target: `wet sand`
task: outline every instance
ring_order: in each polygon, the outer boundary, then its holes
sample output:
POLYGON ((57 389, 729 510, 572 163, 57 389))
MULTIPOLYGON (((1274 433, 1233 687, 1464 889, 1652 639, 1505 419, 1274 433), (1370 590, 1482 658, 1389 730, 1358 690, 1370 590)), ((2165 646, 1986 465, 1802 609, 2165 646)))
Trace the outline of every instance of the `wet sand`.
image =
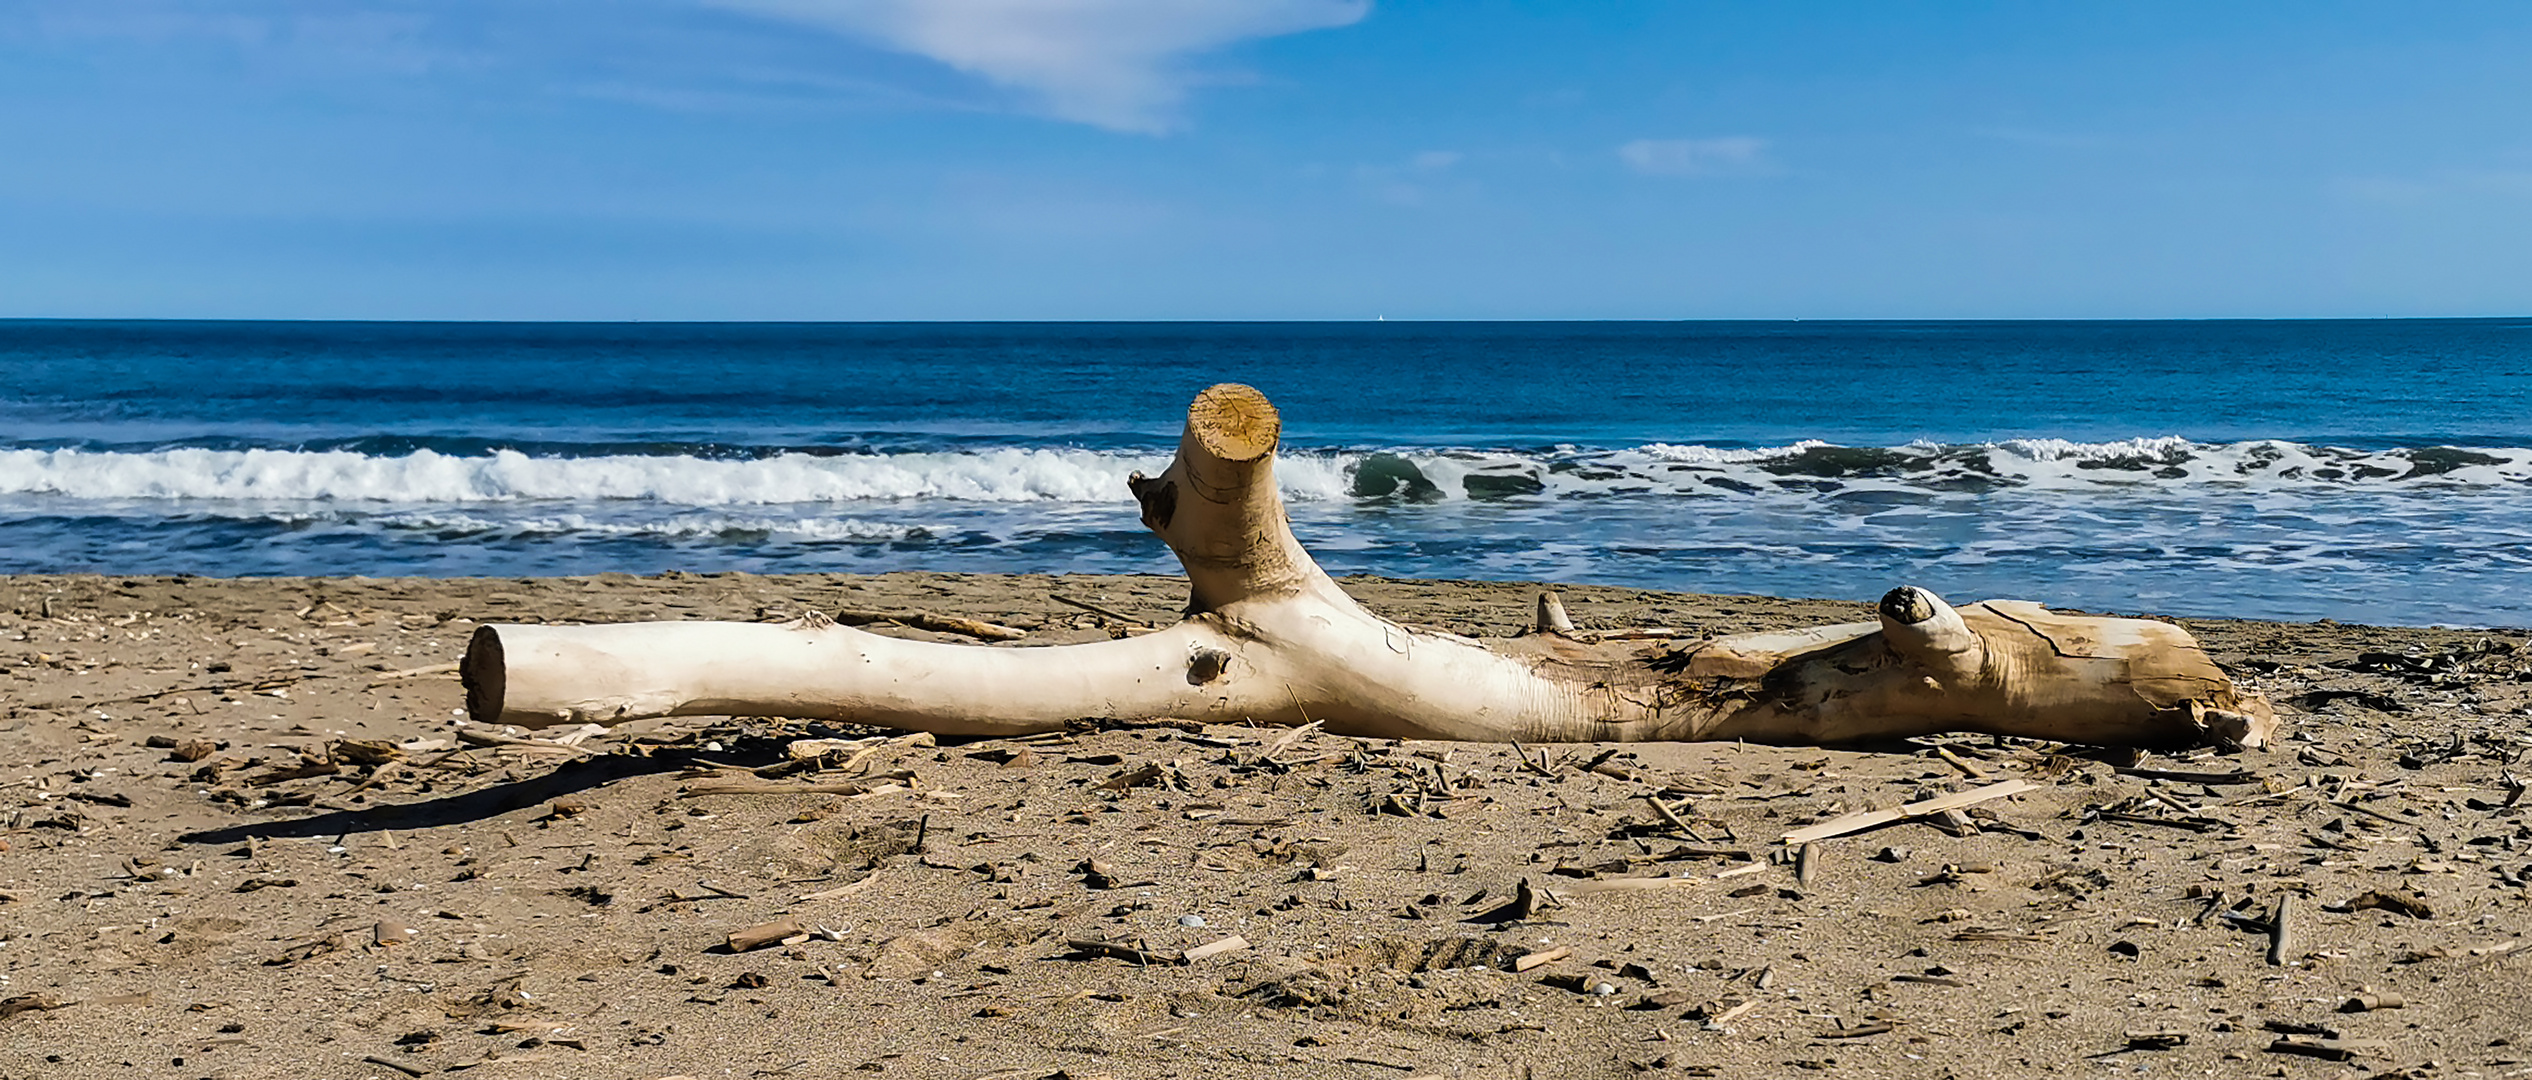
MULTIPOLYGON (((830 725, 706 719, 637 723, 558 746, 463 724, 453 663, 476 622, 785 617, 811 608, 941 612, 1029 629, 1024 645, 1103 638, 1111 622, 1056 595, 1149 623, 1174 618, 1181 586, 1165 577, 727 575, 516 580, 0 578, 0 1078, 368 1076, 1463 1077, 2111 1074, 2497 1077, 2532 1069, 2531 833, 2510 767, 2532 743, 2532 652, 2522 633, 2189 620, 2234 675, 2296 713, 2278 750, 2177 759, 1972 736, 1856 751, 1697 744, 1551 747, 1544 765, 1499 745, 1384 742, 1236 727, 1146 728, 934 744, 830 725), (1778 838, 1799 826, 2012 778, 2037 790, 1817 843, 1807 878, 1778 838), (799 939, 731 952, 730 934, 789 918, 799 939), (796 767, 787 747, 804 738, 869 739, 796 767), (1656 888, 1594 890, 1594 881, 1685 875, 1656 888), (2271 922, 2282 903, 2289 931, 2273 964, 2271 922)), ((1585 627, 1657 625, 1717 634, 1866 618, 1863 604, 1570 588, 1567 601, 1585 627)), ((1388 616, 1478 637, 1516 632, 1535 586, 1345 579, 1347 589, 1388 616)))

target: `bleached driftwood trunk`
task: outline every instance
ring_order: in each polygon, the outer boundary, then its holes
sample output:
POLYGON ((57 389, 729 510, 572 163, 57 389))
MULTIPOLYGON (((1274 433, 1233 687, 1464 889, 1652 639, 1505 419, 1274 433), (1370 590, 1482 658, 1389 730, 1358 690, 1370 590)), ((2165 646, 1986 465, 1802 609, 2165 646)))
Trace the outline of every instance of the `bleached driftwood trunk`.
POLYGON ((953 734, 1007 735, 1058 729, 1085 718, 1324 724, 1330 732, 1377 737, 1536 742, 1744 739, 1780 743, 1830 743, 1960 730, 2099 744, 2265 744, 2276 720, 2259 696, 2236 689, 2182 628, 2154 621, 2060 615, 2023 601, 1989 601, 1956 609, 1925 590, 1902 586, 1882 599, 1878 621, 1682 644, 1579 641, 1556 606, 1543 602, 1539 632, 1493 645, 1397 625, 1363 610, 1321 570, 1290 532, 1272 472, 1280 419, 1260 392, 1227 383, 1204 391, 1193 403, 1175 460, 1160 476, 1129 478, 1144 520, 1180 557, 1192 586, 1187 619, 1160 632, 1104 642, 1040 648, 934 644, 874 635, 811 618, 784 624, 676 622, 588 626, 486 625, 477 630, 462 667, 473 718, 528 726, 680 715, 742 715, 829 719, 953 734))

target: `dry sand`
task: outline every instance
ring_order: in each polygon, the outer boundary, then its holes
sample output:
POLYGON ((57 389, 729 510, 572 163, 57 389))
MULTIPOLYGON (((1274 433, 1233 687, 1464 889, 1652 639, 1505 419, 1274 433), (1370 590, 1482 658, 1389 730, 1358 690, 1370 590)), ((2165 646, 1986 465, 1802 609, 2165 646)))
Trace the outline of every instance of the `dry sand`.
MULTIPOLYGON (((2193 621, 2235 675, 2301 712, 2277 751, 2173 760, 1974 737, 1849 751, 1708 744, 1549 748, 1543 767, 1500 745, 1373 742, 1242 728, 1106 730, 935 746, 873 741, 785 775, 787 742, 875 733, 753 720, 639 723, 565 747, 461 741, 451 663, 476 620, 757 619, 834 608, 940 611, 1020 626, 1038 643, 1099 638, 1106 620, 1050 598, 1061 593, 1140 620, 1167 621, 1179 600, 1167 578, 727 575, 530 580, 0 578, 0 1077, 1151 1077, 1482 1077, 2132 1074, 2455 1077, 2532 1075, 2531 834, 2508 765, 2526 750, 2532 655, 2521 634, 2193 621), (2039 787, 1941 823, 1909 822, 1818 842, 1806 880, 1776 840, 1797 826, 2016 777, 2039 787), (729 934, 788 917, 809 937, 733 954, 729 934), (1591 891, 1589 881, 1685 875, 1657 889, 1591 891), (2273 965, 2269 921, 2282 903, 2291 932, 2273 965), (1181 952, 1238 936, 1248 944, 1181 963, 1181 952), (734 779, 779 793, 699 794, 734 779)), ((1579 588, 1568 593, 1580 622, 1727 632, 1854 619, 1861 605, 1579 588)), ((1528 587, 1348 579, 1348 590, 1393 617, 1475 635, 1512 633, 1530 607, 1528 587)))

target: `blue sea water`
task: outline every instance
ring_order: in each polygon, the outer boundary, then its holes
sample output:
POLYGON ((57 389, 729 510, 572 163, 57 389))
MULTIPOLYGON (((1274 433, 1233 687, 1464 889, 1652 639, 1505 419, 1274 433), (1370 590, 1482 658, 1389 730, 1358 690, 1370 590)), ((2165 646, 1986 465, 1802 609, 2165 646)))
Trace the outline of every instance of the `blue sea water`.
POLYGON ((440 575, 742 570, 1174 571, 1168 552, 1140 528, 1122 478, 1165 462, 1188 398, 1212 381, 1248 381, 1269 393, 1287 420, 1281 478, 1297 531, 1332 571, 1863 598, 1908 581, 1963 599, 2003 594, 2098 610, 2423 624, 2532 626, 2532 319, 2407 321, 1328 324, 476 324, 0 321, 0 570, 15 572, 440 575))

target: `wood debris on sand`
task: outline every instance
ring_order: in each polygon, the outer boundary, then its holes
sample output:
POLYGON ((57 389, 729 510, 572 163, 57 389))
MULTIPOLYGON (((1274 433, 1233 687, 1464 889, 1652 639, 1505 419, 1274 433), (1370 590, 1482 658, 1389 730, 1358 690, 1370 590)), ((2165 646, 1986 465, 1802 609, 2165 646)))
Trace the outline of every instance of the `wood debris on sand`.
MULTIPOLYGON (((1175 609, 1166 579, 973 579, 901 575, 430 582, 0 579, 0 965, 0 1070, 37 1075, 279 1075, 315 1051, 380 1076, 513 1072, 803 1075, 803 1060, 917 1075, 948 1056, 962 1075, 1786 1075, 2026 1075, 2095 1057, 2199 1074, 2497 1075, 2532 1064, 2509 1032, 2532 1014, 2518 986, 2532 931, 2532 823, 2523 798, 2532 661, 2518 634, 2192 622, 2235 675, 2304 710, 2272 752, 2138 755, 2026 740, 1955 736, 1863 751, 1654 744, 1543 748, 1389 741, 1240 725, 1083 726, 1026 738, 976 740, 736 718, 531 733, 456 722, 457 683, 434 672, 481 614, 587 620, 831 611, 952 612, 1051 643, 1104 638, 1175 609), (8 590, 59 597, 50 617, 8 590), (805 1017, 886 1017, 840 1028, 805 1017), (2011 781, 2025 789, 1942 804, 2011 781)), ((1572 588, 1563 605, 1577 627, 1778 629, 1854 618, 1861 606, 1572 588)), ((1476 637, 1532 624, 1537 589, 1346 579, 1345 588, 1410 621, 1476 637)))

